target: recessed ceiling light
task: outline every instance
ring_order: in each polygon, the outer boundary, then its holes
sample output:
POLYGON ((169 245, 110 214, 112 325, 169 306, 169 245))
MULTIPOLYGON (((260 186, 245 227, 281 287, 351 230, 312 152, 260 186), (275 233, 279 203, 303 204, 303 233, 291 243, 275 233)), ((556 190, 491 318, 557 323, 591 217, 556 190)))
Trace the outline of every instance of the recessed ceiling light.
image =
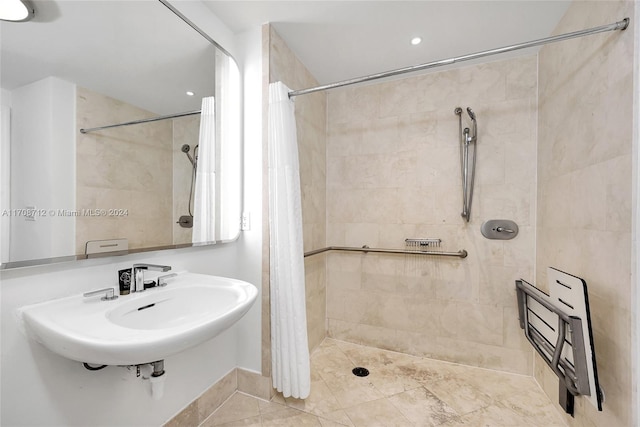
POLYGON ((19 22, 30 20, 34 15, 34 9, 28 0, 3 0, 0 3, 0 20, 19 22))
POLYGON ((190 96, 194 96, 196 94, 192 91, 188 91, 187 90, 186 95, 190 96))
POLYGON ((411 39, 411 43, 412 45, 416 45, 420 44, 422 40, 421 37, 415 37, 411 39))

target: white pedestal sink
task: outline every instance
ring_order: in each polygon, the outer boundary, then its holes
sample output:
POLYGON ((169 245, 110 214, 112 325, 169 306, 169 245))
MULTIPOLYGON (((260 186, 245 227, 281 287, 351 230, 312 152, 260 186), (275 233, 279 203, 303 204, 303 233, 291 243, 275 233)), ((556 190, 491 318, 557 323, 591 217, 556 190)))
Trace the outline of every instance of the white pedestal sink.
POLYGON ((238 321, 249 309, 255 301, 258 292, 256 287, 243 281, 222 277, 183 272, 168 280, 168 285, 122 296, 112 301, 102 301, 99 296, 90 298, 79 295, 23 307, 18 310, 29 336, 57 354, 76 361, 104 365, 138 365, 160 360, 211 339, 238 321))

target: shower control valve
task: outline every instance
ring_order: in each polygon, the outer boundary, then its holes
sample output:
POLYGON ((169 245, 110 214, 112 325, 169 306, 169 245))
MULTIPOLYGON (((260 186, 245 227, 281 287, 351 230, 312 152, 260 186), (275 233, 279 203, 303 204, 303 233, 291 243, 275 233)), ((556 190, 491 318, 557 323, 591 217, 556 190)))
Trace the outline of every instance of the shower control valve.
POLYGON ((483 236, 489 239, 500 240, 509 240, 515 238, 519 231, 517 224, 514 221, 502 219, 496 220, 488 220, 482 224, 481 229, 483 236))

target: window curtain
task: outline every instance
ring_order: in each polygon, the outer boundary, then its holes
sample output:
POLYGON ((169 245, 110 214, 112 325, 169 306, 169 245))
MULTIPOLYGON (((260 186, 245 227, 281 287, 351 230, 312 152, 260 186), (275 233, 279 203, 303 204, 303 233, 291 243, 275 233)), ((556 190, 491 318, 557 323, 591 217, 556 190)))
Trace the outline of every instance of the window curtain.
POLYGON ((308 397, 310 390, 310 368, 307 333, 305 298, 305 283, 300 180, 294 105, 288 96, 289 89, 280 81, 269 85, 268 153, 269 157, 269 205, 270 263, 271 329, 272 371, 273 386, 286 397, 290 396, 301 399, 308 397))

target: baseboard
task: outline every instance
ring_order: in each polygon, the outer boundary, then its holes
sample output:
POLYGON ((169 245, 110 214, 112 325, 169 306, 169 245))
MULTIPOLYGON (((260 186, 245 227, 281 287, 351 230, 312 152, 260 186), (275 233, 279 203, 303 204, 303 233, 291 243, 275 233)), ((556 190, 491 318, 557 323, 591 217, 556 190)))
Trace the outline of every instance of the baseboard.
POLYGON ((271 383, 271 379, 254 372, 239 368, 235 368, 213 385, 165 424, 164 427, 197 427, 222 405, 232 394, 238 391, 266 400, 270 400, 274 393, 271 383))

